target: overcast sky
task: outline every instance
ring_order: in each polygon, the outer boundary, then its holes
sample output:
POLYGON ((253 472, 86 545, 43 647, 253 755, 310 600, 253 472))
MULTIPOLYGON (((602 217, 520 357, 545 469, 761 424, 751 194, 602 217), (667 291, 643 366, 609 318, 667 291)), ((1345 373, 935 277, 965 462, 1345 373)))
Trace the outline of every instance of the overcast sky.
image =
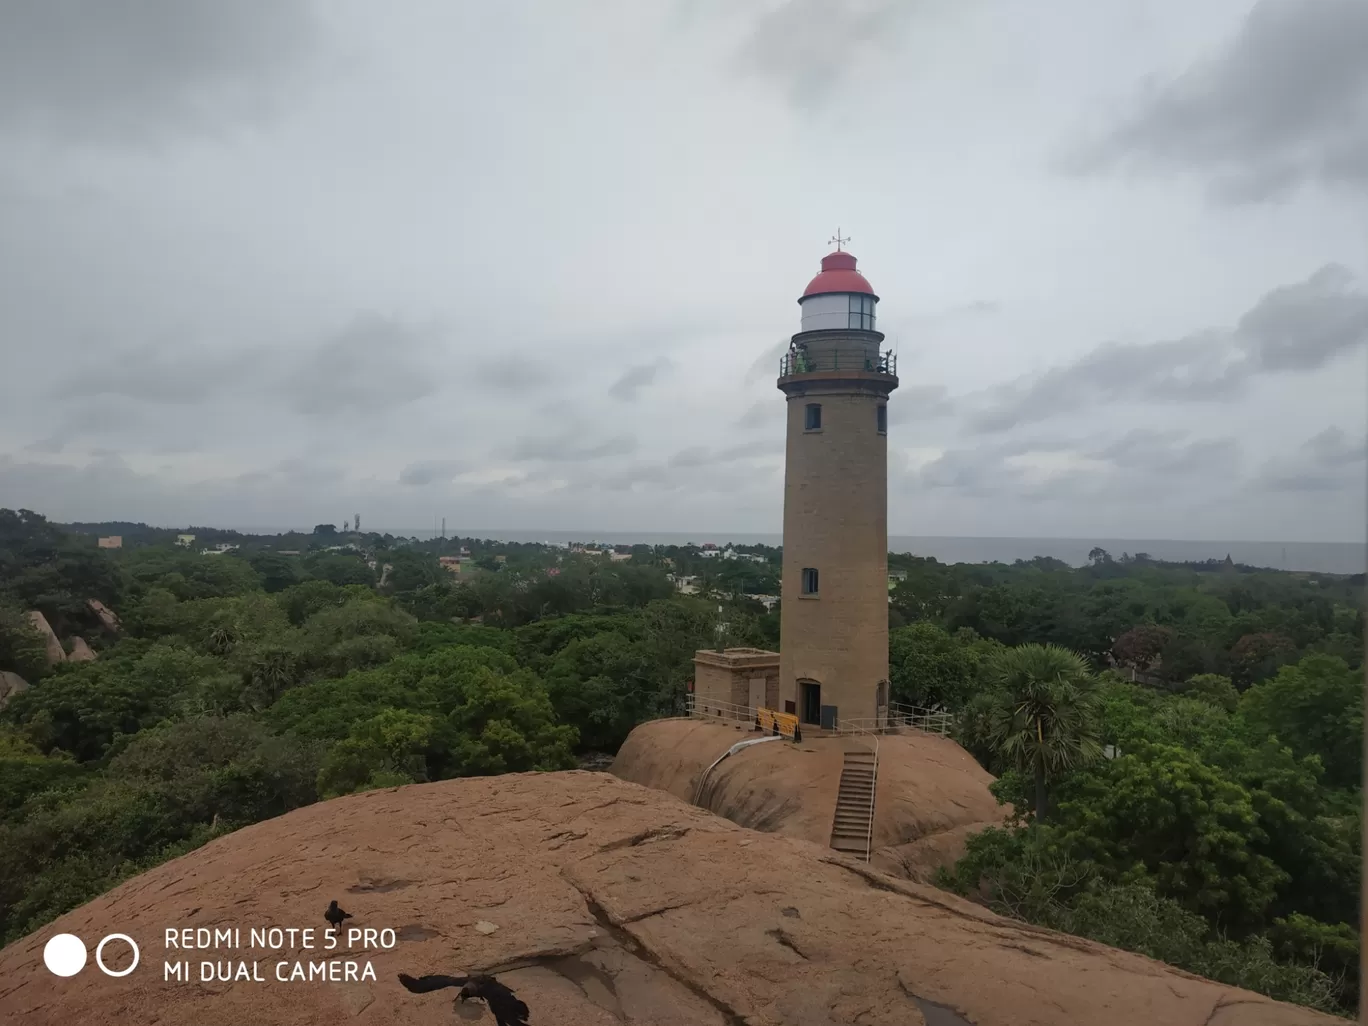
POLYGON ((1364 539, 1368 346, 1368 2, 1352 0, 642 0, 454 2, 450 0, 10 0, 0 5, 0 506, 30 507, 55 518, 306 528, 356 512, 372 527, 418 528, 446 515, 449 529, 779 531, 782 506, 783 396, 775 387, 778 355, 800 320, 796 301, 839 226, 880 298, 880 326, 898 351, 901 386, 890 401, 891 534, 1317 540, 1364 539))

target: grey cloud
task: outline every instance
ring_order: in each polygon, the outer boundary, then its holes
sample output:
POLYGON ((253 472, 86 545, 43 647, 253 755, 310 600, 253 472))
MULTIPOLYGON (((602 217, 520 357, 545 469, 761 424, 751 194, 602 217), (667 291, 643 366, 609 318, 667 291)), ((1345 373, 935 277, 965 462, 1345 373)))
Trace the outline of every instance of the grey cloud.
POLYGON ((465 461, 453 460, 429 460, 416 462, 405 466, 400 472, 398 477, 399 483, 411 486, 423 486, 436 482, 448 482, 469 468, 465 461))
POLYGON ((123 145, 160 141, 170 135, 211 131, 225 121, 254 120, 270 107, 274 86, 318 40, 312 6, 305 0, 272 0, 266 3, 236 3, 219 0, 19 0, 0 5, 0 126, 34 130, 53 138, 123 145))
POLYGON ((773 439, 744 443, 713 449, 702 446, 688 447, 674 454, 666 464, 670 468, 714 467, 718 465, 779 455, 783 453, 784 445, 782 436, 773 439))
POLYGON ((234 479, 241 483, 313 487, 337 485, 345 479, 346 473, 342 467, 322 460, 299 457, 292 457, 280 461, 266 470, 249 472, 234 479))
POLYGON ((774 400, 754 402, 736 421, 736 426, 745 429, 753 429, 761 427, 782 427, 784 406, 780 399, 777 395, 774 400))
POLYGON ((1153 496, 1178 476, 1191 481, 1224 481, 1238 475, 1241 459, 1239 446, 1232 438, 1188 439, 1187 432, 1140 429, 1128 432, 1089 451, 1081 451, 1077 444, 1057 439, 1009 439, 1000 443, 950 448, 931 461, 897 475, 903 491, 944 490, 979 499, 1000 496, 1032 501, 1056 500, 1069 497, 1120 500, 1153 496), (1014 458, 1029 456, 1061 455, 1068 457, 1052 468, 1047 460, 1043 467, 1014 458))
POLYGON ((1133 162, 1209 172, 1218 197, 1235 202, 1277 198, 1310 181, 1368 189, 1368 5, 1361 0, 1262 0, 1253 7, 1238 34, 1222 51, 1170 82, 1151 90, 1135 111, 1113 130, 1073 154, 1072 167, 1084 173, 1133 162))
POLYGON ((705 465, 709 461, 710 450, 702 446, 695 446, 678 451, 669 461, 669 466, 676 467, 693 467, 705 465))
POLYGON ((765 378, 777 378, 780 362, 790 345, 790 339, 783 339, 768 348, 758 356, 746 371, 743 379, 745 383, 750 384, 765 378))
POLYGON ((1257 305, 1240 319, 1235 334, 1235 342, 1248 356, 1258 370, 1270 372, 1313 369, 1324 365, 1341 352, 1368 341, 1368 295, 1353 289, 1353 275, 1343 266, 1329 265, 1320 269, 1305 282, 1277 288, 1261 299, 1257 305))
POLYGON ((636 440, 630 436, 616 436, 597 443, 586 443, 571 433, 540 438, 521 437, 516 440, 509 454, 510 458, 516 461, 584 462, 631 454, 636 448, 636 440))
POLYGON ((934 419, 951 414, 954 406, 945 387, 938 385, 901 386, 890 398, 888 415, 890 423, 894 425, 934 419))
POLYGON ((1005 462, 1009 452, 1000 447, 981 446, 977 447, 948 449, 935 459, 908 473, 903 480, 919 489, 948 489, 969 496, 981 498, 1014 488, 1021 475, 1018 469, 1005 462))
POLYGON ((812 109, 831 99, 833 92, 852 68, 881 47, 892 47, 911 17, 923 6, 910 0, 782 0, 758 16, 736 57, 739 68, 773 79, 782 87, 791 103, 800 108, 812 109))
POLYGON ((1254 485, 1273 492, 1330 492, 1363 487, 1364 464, 1368 459, 1368 440, 1353 439, 1337 426, 1331 426, 1304 442, 1291 457, 1267 461, 1254 485))
POLYGON ((1238 471, 1241 455, 1238 443, 1232 438, 1186 440, 1187 432, 1179 430, 1164 431, 1137 429, 1088 454, 1090 458, 1107 462, 1120 471, 1128 473, 1138 472, 1166 477, 1200 474, 1210 476, 1229 475, 1238 471))
POLYGON ((617 400, 628 401, 636 399, 639 392, 654 383, 661 374, 673 365, 668 358, 661 358, 649 363, 632 366, 620 376, 608 390, 609 395, 617 400))
POLYGON ((723 493, 731 498, 751 494, 773 494, 779 470, 735 465, 734 461, 721 460, 680 465, 643 462, 601 473, 582 476, 572 483, 571 488, 589 489, 600 488, 611 491, 632 492, 648 491, 697 493, 702 492, 723 493))
POLYGON ((184 338, 157 344, 147 344, 112 354, 99 363, 81 367, 57 384, 53 394, 61 398, 82 399, 99 396, 117 396, 143 403, 183 405, 201 403, 212 396, 250 379, 258 373, 265 352, 254 349, 223 349, 217 346, 184 338))
POLYGON ((684 487, 684 483, 680 476, 665 465, 643 462, 578 482, 571 487, 599 487, 612 491, 634 491, 650 487, 659 490, 676 491, 684 487))
POLYGON ((359 316, 317 344, 312 354, 282 382, 281 390, 295 411, 310 416, 341 418, 389 412, 402 405, 435 393, 436 383, 426 358, 431 339, 424 330, 375 314, 359 316))
POLYGON ((1356 441, 1337 426, 1331 426, 1308 440, 1303 447, 1304 451, 1321 467, 1333 468, 1353 466, 1368 459, 1368 439, 1360 438, 1356 441))
POLYGON ((532 361, 517 357, 507 357, 497 360, 486 361, 476 367, 474 376, 480 383, 499 390, 520 392, 532 388, 539 388, 556 380, 549 361, 532 361))
POLYGON ((1150 343, 1106 343, 1073 362, 988 392, 985 405, 969 417, 972 430, 991 433, 1085 408, 1096 401, 1170 401, 1189 402, 1233 399, 1242 394, 1249 379, 1256 375, 1313 370, 1326 365, 1340 354, 1368 343, 1368 296, 1353 286, 1353 275, 1340 265, 1326 265, 1301 283, 1279 287, 1266 294, 1231 330, 1198 333, 1179 340, 1150 343))

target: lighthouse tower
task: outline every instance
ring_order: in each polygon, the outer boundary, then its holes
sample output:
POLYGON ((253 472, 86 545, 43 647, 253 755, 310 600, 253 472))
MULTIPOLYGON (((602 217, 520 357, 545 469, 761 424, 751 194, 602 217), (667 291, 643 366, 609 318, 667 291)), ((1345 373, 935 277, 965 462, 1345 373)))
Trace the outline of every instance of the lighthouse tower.
POLYGON ((837 249, 822 259, 821 269, 800 296, 801 326, 781 364, 778 386, 788 398, 784 509, 779 695, 785 712, 797 713, 801 723, 831 729, 839 719, 873 725, 885 718, 888 700, 887 475, 887 399, 898 384, 893 354, 882 350, 884 335, 875 329, 878 297, 837 235, 837 249))

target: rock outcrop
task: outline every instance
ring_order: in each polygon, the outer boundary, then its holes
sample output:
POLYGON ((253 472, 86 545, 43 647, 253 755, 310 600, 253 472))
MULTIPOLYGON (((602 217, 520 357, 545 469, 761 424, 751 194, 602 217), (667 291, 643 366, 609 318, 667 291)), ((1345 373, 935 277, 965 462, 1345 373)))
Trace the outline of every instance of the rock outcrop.
MULTIPOLYGON (((999 805, 987 788, 995 779, 955 742, 917 732, 880 737, 873 835, 873 867, 918 882, 930 882, 936 869, 962 856, 966 838, 987 826, 1000 824, 1012 811, 999 805)), ((867 746, 857 738, 813 738, 797 744, 788 741, 752 746, 720 763, 709 773, 699 805, 740 825, 826 845, 830 840, 845 748, 867 746)), ((635 729, 621 748, 612 772, 626 780, 663 790, 692 803, 701 774, 736 741, 758 735, 710 721, 673 719, 648 722, 635 729)))
POLYGON ((43 614, 39 611, 35 610, 27 612, 27 617, 31 625, 44 636, 46 647, 46 659, 49 666, 65 661, 67 657, 63 646, 43 614))
POLYGON ((92 598, 87 600, 87 605, 98 618, 103 629, 108 633, 115 634, 119 632, 120 622, 117 615, 100 601, 92 598))
MULTIPOLYGON (((892 878, 808 842, 750 831, 656 791, 601 773, 574 771, 441 782, 365 793, 315 805, 233 833, 137 877, 0 952, 0 1021, 36 1026, 159 1024, 321 1026, 354 1020, 367 1026, 451 1026, 453 991, 414 995, 402 989, 395 974, 494 970, 530 1006, 533 1025, 612 1026, 637 1023, 718 1026, 1153 1026, 1331 1026, 1340 1020, 1201 979, 1142 957, 1007 920, 933 888, 892 878), (189 928, 324 928, 323 910, 334 897, 355 917, 347 926, 395 930, 397 945, 386 951, 345 944, 336 950, 167 949, 165 931, 189 928), (71 978, 54 978, 43 967, 44 944, 57 933, 76 933, 91 949, 90 965, 71 978), (141 945, 141 961, 125 978, 106 977, 93 964, 98 940, 117 931, 141 945), (358 979, 347 982, 278 982, 278 962, 358 963, 358 979), (255 962, 263 981, 199 982, 199 962, 255 962), (165 980, 165 963, 189 962, 195 982, 165 980), (359 978, 368 962, 376 979, 359 978)), ((115 972, 128 966, 132 955, 122 941, 111 941, 103 959, 115 972)), ((482 1007, 463 1006, 462 1017, 492 1021, 482 1007)))
POLYGON ((93 661, 97 659, 97 655, 83 638, 75 635, 71 640, 72 647, 71 651, 67 656, 67 660, 73 662, 93 661))
POLYGON ((12 697, 27 690, 30 686, 26 680, 17 673, 10 671, 0 671, 0 709, 4 708, 12 697))

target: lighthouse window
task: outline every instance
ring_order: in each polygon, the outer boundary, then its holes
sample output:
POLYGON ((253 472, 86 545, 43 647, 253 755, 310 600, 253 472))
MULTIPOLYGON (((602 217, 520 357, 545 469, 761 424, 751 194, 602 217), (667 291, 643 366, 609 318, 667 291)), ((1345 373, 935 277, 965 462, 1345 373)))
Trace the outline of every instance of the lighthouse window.
POLYGON ((867 295, 851 294, 849 298, 849 316, 848 327, 852 329, 867 330, 874 330, 874 313, 875 301, 874 297, 867 295))
POLYGON ((886 405, 881 404, 877 406, 877 430, 879 434, 887 434, 887 409, 886 405))
POLYGON ((822 409, 820 404, 812 403, 806 405, 805 412, 805 430, 811 431, 821 429, 822 425, 822 420, 821 415, 822 409))
POLYGON ((818 570, 814 568, 802 568, 801 575, 802 594, 806 596, 814 596, 818 594, 818 587, 819 581, 818 574, 818 570))

